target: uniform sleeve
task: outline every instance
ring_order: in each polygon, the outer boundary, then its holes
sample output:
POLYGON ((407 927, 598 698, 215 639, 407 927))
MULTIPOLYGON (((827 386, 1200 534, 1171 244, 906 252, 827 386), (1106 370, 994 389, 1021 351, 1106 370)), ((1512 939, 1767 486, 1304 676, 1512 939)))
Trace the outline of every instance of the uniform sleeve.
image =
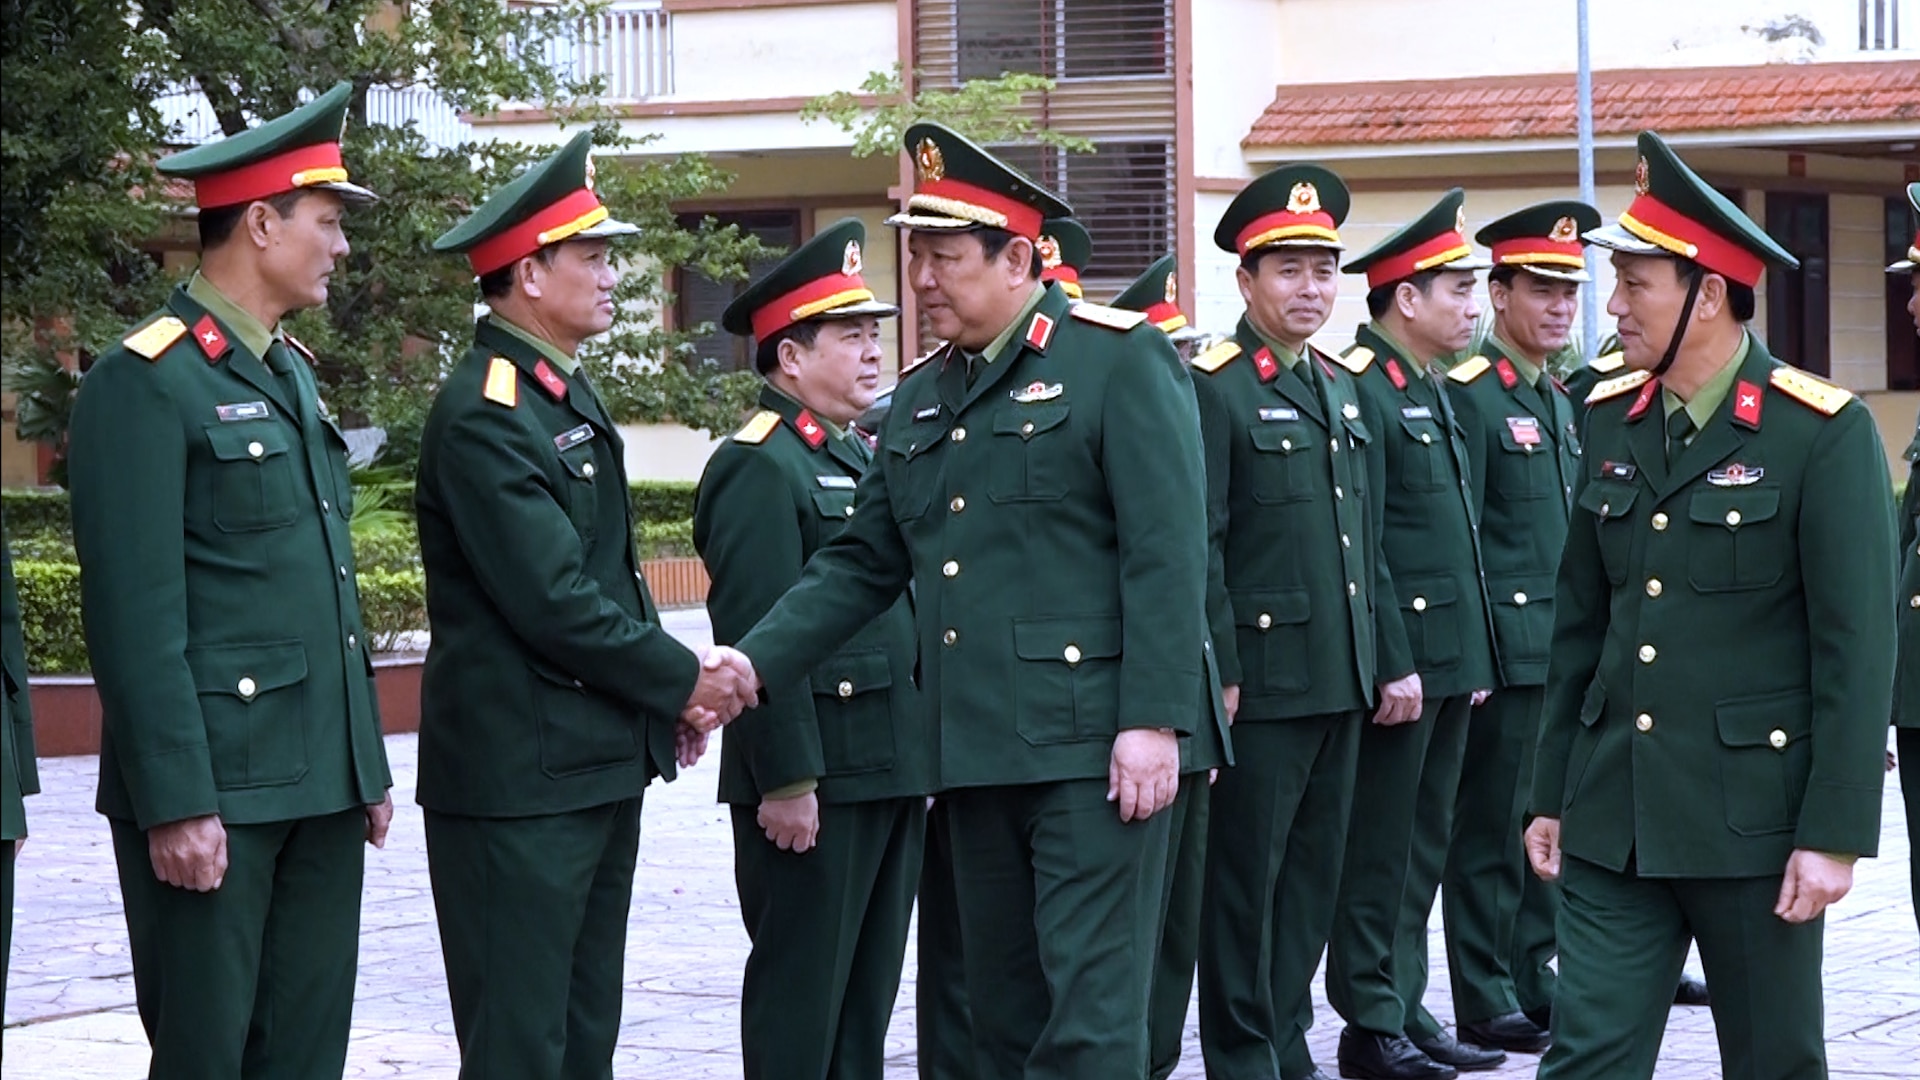
MULTIPOLYGON (((772 454, 757 448, 727 443, 712 457, 699 485, 694 514, 694 541, 712 579, 707 603, 716 644, 734 644, 799 580, 805 560, 803 539, 790 485, 772 454)), ((810 682, 804 678, 797 682, 767 685, 760 705, 744 714, 726 730, 729 748, 741 754, 756 790, 762 795, 822 776, 825 766, 810 682)))
POLYGON ((143 829, 219 811, 205 722, 185 653, 188 637, 184 522, 187 448, 180 412, 166 386, 160 366, 117 351, 94 366, 83 381, 71 425, 68 469, 75 547, 82 569, 82 620, 107 735, 114 745, 138 826, 143 829))
POLYGON ((1231 429, 1225 396, 1210 377, 1192 376, 1201 429, 1207 498, 1208 550, 1206 590, 1208 625, 1222 686, 1234 686, 1243 682, 1243 671, 1237 649, 1234 618, 1224 573, 1224 549, 1230 525, 1231 429))
POLYGON ((1391 568, 1385 555, 1384 540, 1386 494, 1390 481, 1388 469, 1386 443, 1393 428, 1374 391, 1369 387, 1369 380, 1385 376, 1365 373, 1355 378, 1355 392, 1361 403, 1368 427, 1373 434, 1366 456, 1370 495, 1368 507, 1375 573, 1373 593, 1377 666, 1376 681, 1383 686, 1413 673, 1416 669, 1398 601, 1391 568))
POLYGON ((1824 425, 1809 457, 1797 528, 1810 647, 1812 763, 1794 846, 1834 854, 1877 854, 1884 780, 1885 718, 1891 714, 1897 629, 1894 608, 1886 602, 1896 589, 1890 478, 1883 449, 1868 410, 1856 400, 1824 425))
POLYGON ((1610 589, 1598 544, 1597 524, 1591 512, 1580 507, 1580 498, 1589 481, 1585 469, 1575 481, 1575 505, 1556 580, 1554 628, 1533 781, 1529 801, 1529 817, 1559 818, 1563 808, 1569 748, 1580 723, 1582 703, 1596 676, 1610 617, 1610 589))
POLYGON ((529 650, 584 684, 661 718, 676 719, 691 695, 699 673, 699 659, 658 624, 638 619, 617 605, 586 572, 581 542, 566 510, 550 488, 540 451, 544 448, 526 433, 516 411, 481 402, 455 415, 443 430, 438 456, 451 465, 440 470, 446 512, 462 552, 480 586, 529 650))

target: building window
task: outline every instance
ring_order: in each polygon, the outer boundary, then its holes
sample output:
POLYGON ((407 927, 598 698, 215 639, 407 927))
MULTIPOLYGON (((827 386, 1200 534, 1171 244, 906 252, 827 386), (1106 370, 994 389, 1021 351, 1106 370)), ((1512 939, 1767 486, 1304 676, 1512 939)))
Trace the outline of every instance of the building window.
POLYGON ((1172 0, 953 0, 959 79, 994 78, 1008 72, 1032 73, 1058 79, 1164 75, 1171 71, 1172 0))
POLYGON ((1824 194, 1768 192, 1765 199, 1767 232, 1800 261, 1800 268, 1791 271, 1769 270, 1767 289, 1767 343, 1773 354, 1787 362, 1824 377, 1830 373, 1829 251, 1828 200, 1824 194))
POLYGON ((1864 51, 1887 51, 1900 49, 1900 0, 1859 0, 1859 48, 1864 51))
MULTIPOLYGON (((727 333, 719 324, 725 308, 746 288, 749 280, 715 281, 691 266, 678 269, 674 306, 674 326, 688 328, 711 323, 709 330, 694 341, 694 362, 712 362, 729 372, 753 370, 753 341, 727 333)), ((750 277, 756 277, 771 269, 784 254, 801 243, 800 212, 796 209, 776 209, 706 214, 696 213, 678 215, 682 228, 697 228, 703 219, 710 217, 723 224, 732 224, 763 241, 773 252, 752 263, 750 277)))
POLYGON ((1093 154, 1071 153, 1047 146, 1025 145, 998 147, 994 152, 1067 201, 1092 238, 1092 258, 1082 277, 1090 299, 1101 299, 1100 292, 1115 292, 1172 248, 1173 153, 1169 143, 1157 140, 1099 140, 1093 154))
MULTIPOLYGON (((1887 388, 1891 390, 1920 390, 1920 339, 1915 338, 1913 320, 1906 308, 1914 289, 1912 274, 1885 274, 1887 361, 1887 388)), ((1900 195, 1885 199, 1884 210, 1885 260, 1888 264, 1907 259, 1909 247, 1914 243, 1914 227, 1906 199, 1900 195)))

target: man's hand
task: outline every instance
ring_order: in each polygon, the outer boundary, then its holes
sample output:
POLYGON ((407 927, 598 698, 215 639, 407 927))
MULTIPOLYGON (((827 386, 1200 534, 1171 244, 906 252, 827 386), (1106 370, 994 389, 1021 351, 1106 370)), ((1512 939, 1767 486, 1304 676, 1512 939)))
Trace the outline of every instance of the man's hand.
POLYGON ((1384 726, 1391 726, 1420 719, 1422 711, 1422 686, 1418 672, 1379 686, 1379 705, 1371 722, 1384 726))
POLYGON ((786 799, 762 799, 756 819, 766 833, 768 840, 781 849, 803 854, 815 845, 819 829, 819 819, 817 794, 810 791, 803 795, 786 799))
POLYGON ((1807 922, 1821 915, 1828 906, 1840 900, 1850 891, 1853 881, 1852 859, 1804 849, 1796 849, 1790 854, 1774 913, 1788 923, 1797 924, 1807 922))
POLYGON ((365 807, 367 821, 366 842, 378 849, 383 849, 393 815, 393 805, 390 789, 379 804, 370 804, 365 807))
POLYGON ((1471 692, 1470 703, 1472 707, 1478 707, 1482 705, 1491 697, 1492 689, 1478 689, 1471 692))
POLYGON ((697 764, 706 751, 708 744, 708 734, 683 721, 676 724, 675 734, 676 752, 676 761, 681 768, 690 768, 697 764))
POLYGON ((745 655, 729 647, 718 646, 708 652, 703 659, 696 685, 679 719, 701 733, 710 732, 731 721, 756 702, 759 680, 745 655))
POLYGON ((1558 818, 1538 817, 1529 824, 1524 835, 1524 845, 1530 865, 1536 876, 1545 881, 1558 881, 1561 871, 1560 822, 1558 818))
POLYGON ((1234 723, 1240 702, 1241 688, 1239 684, 1224 686, 1222 690, 1223 701, 1229 727, 1234 723))
POLYGON ((1122 822, 1142 821, 1171 805, 1179 789, 1179 752, 1177 736, 1171 729, 1128 729, 1119 733, 1114 742, 1110 764, 1110 785, 1107 800, 1117 802, 1122 822))
POLYGON ((227 832, 217 815, 206 815, 156 826, 148 831, 150 860, 157 878, 169 885, 198 892, 207 892, 219 889, 228 868, 227 832))

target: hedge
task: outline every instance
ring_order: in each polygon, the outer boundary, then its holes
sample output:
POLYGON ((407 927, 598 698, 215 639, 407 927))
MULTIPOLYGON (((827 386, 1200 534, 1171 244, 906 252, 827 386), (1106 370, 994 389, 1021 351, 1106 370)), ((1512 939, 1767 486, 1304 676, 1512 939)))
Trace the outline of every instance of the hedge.
POLYGON ((0 514, 4 519, 7 538, 15 544, 16 557, 20 557, 20 541, 30 538, 59 536, 71 537, 71 523, 67 493, 62 490, 10 490, 0 492, 0 514))
POLYGON ((22 612, 23 633, 30 670, 37 673, 77 673, 87 671, 90 667, 82 630, 79 568, 70 561, 54 562, 21 559, 13 564, 22 612))
POLYGON ((637 519, 643 523, 675 523, 690 520, 694 513, 694 497, 697 485, 689 481, 637 481, 630 485, 632 501, 637 519))

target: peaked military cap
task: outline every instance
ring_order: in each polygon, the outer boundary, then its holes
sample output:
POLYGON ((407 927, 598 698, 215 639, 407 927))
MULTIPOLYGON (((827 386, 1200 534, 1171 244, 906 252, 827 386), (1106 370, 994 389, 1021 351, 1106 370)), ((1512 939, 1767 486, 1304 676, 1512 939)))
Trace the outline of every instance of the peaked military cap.
POLYGON ((1483 270, 1493 265, 1487 260, 1474 255, 1465 233, 1464 190, 1457 187, 1450 190, 1424 214, 1347 264, 1344 273, 1365 273, 1369 290, 1392 284, 1428 270, 1483 270))
POLYGON ((1188 326, 1189 321, 1178 305, 1178 287, 1175 256, 1170 253, 1159 258, 1114 299, 1111 307, 1146 313, 1149 322, 1170 334, 1188 326))
POLYGON ((915 190, 907 201, 907 210, 888 219, 889 226, 937 230, 968 230, 984 227, 1000 228, 1037 242, 1044 219, 1069 217, 1073 211, 1064 201, 1031 179, 956 132, 934 122, 911 125, 902 138, 915 167, 915 190))
POLYGON ((375 201, 374 193, 350 182, 340 154, 352 92, 351 83, 343 81, 298 109, 246 131, 174 154, 156 163, 160 174, 194 181, 196 205, 203 210, 234 206, 297 190, 329 190, 353 201, 375 201))
POLYGON ((492 195, 473 214, 433 241, 434 251, 466 253, 476 276, 485 276, 545 247, 565 240, 592 239, 637 233, 639 227, 611 218, 594 191, 591 132, 581 131, 551 156, 537 162, 492 195))
POLYGON ((1336 231, 1349 211, 1350 195, 1344 182, 1330 170, 1314 164, 1283 165, 1251 181, 1234 199, 1216 227, 1214 238, 1219 249, 1243 256, 1265 247, 1315 247, 1337 251, 1344 250, 1336 231))
POLYGON ((1920 267, 1920 182, 1908 184, 1906 192, 1915 226, 1915 236, 1908 250, 1906 258, 1890 264, 1886 269, 1888 273, 1911 272, 1920 267))
POLYGON ((1490 248, 1494 266, 1514 266, 1548 278, 1583 283, 1591 280, 1587 270, 1582 235, 1600 226, 1600 212, 1585 203, 1569 200, 1556 200, 1533 205, 1495 220, 1481 229, 1474 237, 1476 242, 1490 248))
POLYGON ((751 283, 724 311, 721 322, 727 332, 764 342, 787 327, 803 322, 871 315, 883 317, 897 315, 899 308, 878 300, 863 279, 863 246, 867 235, 860 219, 849 217, 834 223, 791 252, 763 276, 751 283))
POLYGON ((1044 220, 1036 247, 1042 262, 1041 282, 1059 282, 1063 291, 1073 299, 1081 299, 1084 293, 1079 278, 1091 259, 1092 241, 1086 230, 1078 221, 1070 218, 1044 220))
POLYGON ((1739 209, 1691 170, 1655 132, 1647 131, 1639 134, 1634 200, 1614 224, 1591 230, 1585 238, 1600 246, 1629 254, 1675 256, 1695 261, 1705 269, 1751 288, 1757 284, 1767 264, 1796 269, 1798 261, 1739 209))

